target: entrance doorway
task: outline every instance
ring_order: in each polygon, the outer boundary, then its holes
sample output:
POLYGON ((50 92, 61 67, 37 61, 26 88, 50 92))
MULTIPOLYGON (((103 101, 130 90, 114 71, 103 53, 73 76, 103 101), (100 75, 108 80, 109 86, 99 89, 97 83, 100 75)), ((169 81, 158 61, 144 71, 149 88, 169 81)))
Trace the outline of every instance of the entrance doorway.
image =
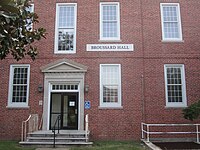
POLYGON ((65 130, 78 130, 78 92, 69 93, 67 92, 64 92, 60 93, 51 93, 51 97, 50 112, 50 129, 52 129, 58 116, 60 115, 60 129, 65 130))

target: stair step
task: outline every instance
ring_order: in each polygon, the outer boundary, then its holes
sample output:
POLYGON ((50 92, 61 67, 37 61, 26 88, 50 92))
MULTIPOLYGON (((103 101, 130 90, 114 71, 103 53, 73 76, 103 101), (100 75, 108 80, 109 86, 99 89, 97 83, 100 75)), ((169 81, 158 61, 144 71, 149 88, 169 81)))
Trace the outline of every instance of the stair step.
MULTIPOLYGON (((52 137, 27 137, 27 139, 31 139, 44 140, 42 139, 49 140, 53 139, 55 138, 52 137)), ((78 140, 82 139, 86 139, 87 138, 83 138, 79 137, 81 138, 67 137, 56 137, 55 139, 57 140, 61 140, 66 139, 68 140, 73 139, 80 139, 78 140)))
MULTIPOLYGON (((64 137, 56 137, 55 140, 57 142, 82 142, 86 141, 86 138, 70 138, 66 137, 68 138, 64 137)), ((53 142, 54 138, 52 137, 29 137, 28 136, 27 141, 34 142, 44 142, 42 141, 47 142, 49 142, 47 141, 52 142, 53 142)))
MULTIPOLYGON (((59 134, 55 134, 55 145, 63 147, 71 145, 92 145, 92 142, 86 142, 87 138, 86 133, 85 131, 60 131, 60 133, 59 134)), ((41 147, 39 146, 46 147, 52 147, 52 146, 54 142, 54 135, 51 131, 47 130, 49 131, 39 131, 31 133, 29 133, 27 137, 27 141, 20 142, 21 145, 26 146, 32 146, 30 145, 41 147)))
MULTIPOLYGON (((20 142, 18 143, 24 146, 28 146, 41 147, 51 147, 53 146, 53 142, 32 142, 27 141, 23 142, 20 142)), ((80 145, 85 146, 89 146, 93 144, 93 142, 56 142, 55 145, 56 143, 56 147, 65 147, 74 145, 75 146, 82 146, 80 145)))

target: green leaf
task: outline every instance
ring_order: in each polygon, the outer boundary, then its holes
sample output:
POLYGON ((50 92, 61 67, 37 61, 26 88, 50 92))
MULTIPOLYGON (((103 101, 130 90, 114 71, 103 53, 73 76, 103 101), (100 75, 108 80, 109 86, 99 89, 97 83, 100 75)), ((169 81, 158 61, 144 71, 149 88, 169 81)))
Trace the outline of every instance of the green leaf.
POLYGON ((12 0, 1 0, 0 5, 5 5, 9 4, 12 0))

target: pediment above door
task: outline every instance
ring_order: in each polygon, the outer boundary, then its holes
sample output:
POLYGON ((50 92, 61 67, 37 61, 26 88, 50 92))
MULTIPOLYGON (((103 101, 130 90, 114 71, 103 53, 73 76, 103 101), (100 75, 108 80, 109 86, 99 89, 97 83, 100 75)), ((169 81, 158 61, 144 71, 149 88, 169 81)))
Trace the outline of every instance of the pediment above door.
POLYGON ((80 72, 87 72, 87 67, 81 64, 68 59, 63 59, 53 62, 41 67, 42 72, 46 73, 61 72, 65 73, 80 72))

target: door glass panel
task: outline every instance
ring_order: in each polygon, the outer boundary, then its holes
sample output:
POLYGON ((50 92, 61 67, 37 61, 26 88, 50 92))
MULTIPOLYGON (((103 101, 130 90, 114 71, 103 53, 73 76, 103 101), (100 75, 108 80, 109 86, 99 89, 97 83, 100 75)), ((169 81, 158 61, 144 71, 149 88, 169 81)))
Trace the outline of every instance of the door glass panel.
POLYGON ((69 109, 68 116, 68 127, 72 128, 76 128, 77 126, 77 110, 76 97, 77 99, 76 95, 69 95, 68 98, 68 111, 69 109))
POLYGON ((53 127, 56 120, 57 116, 61 114, 61 94, 52 94, 52 99, 51 103, 52 101, 51 108, 51 130, 52 128, 53 127))
POLYGON ((69 96, 65 95, 63 101, 63 126, 65 126, 66 127, 68 123, 68 97, 69 96))

